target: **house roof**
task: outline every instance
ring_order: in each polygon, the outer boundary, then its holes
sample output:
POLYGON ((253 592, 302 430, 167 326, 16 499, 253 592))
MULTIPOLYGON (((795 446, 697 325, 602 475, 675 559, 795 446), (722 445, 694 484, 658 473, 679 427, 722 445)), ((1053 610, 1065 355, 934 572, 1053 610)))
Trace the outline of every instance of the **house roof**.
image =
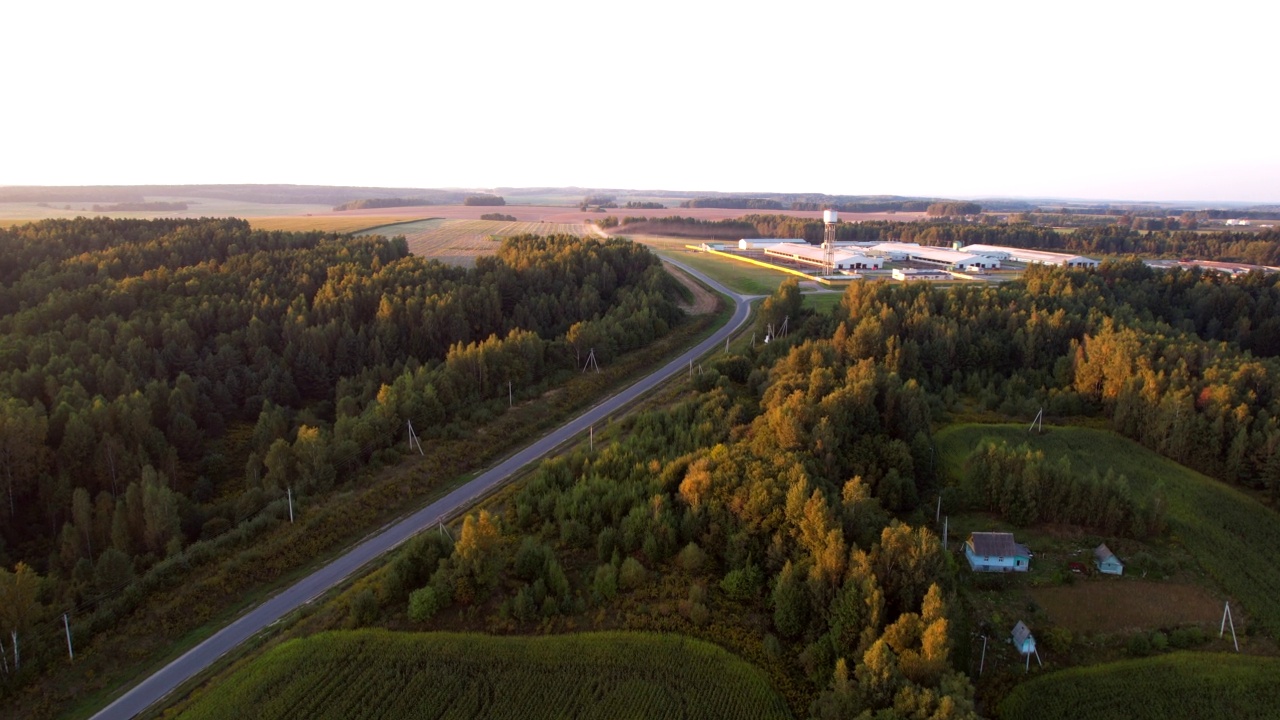
POLYGON ((1011 533, 999 532, 973 532, 969 539, 974 555, 1007 557, 1022 556, 1030 556, 1028 548, 1015 542, 1014 537, 1011 533))
MULTIPOLYGON (((1109 559, 1115 557, 1113 552, 1103 543, 1098 546, 1094 551, 1095 559, 1099 562, 1104 562, 1109 559)), ((1118 563, 1118 558, 1116 558, 1116 559, 1118 563)))
POLYGON ((1020 649, 1028 638, 1033 638, 1031 631, 1022 621, 1018 621, 1014 627, 1011 634, 1016 646, 1020 649))

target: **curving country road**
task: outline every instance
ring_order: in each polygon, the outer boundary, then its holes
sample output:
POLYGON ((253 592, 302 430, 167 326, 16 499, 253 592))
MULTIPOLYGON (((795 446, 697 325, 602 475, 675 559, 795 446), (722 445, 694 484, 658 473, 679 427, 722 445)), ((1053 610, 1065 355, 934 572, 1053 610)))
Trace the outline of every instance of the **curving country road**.
POLYGON ((371 561, 396 547, 418 533, 450 518, 473 501, 509 479, 513 473, 550 452, 651 390, 674 373, 685 370, 691 361, 720 346, 747 321, 751 297, 734 293, 697 270, 672 260, 681 269, 734 300, 735 310, 729 322, 696 346, 643 379, 604 401, 442 498, 362 542, 356 547, 249 611, 221 630, 132 688, 94 716, 94 720, 124 720, 135 716, 160 701, 181 684, 211 665, 221 656, 289 613, 330 589, 371 561))

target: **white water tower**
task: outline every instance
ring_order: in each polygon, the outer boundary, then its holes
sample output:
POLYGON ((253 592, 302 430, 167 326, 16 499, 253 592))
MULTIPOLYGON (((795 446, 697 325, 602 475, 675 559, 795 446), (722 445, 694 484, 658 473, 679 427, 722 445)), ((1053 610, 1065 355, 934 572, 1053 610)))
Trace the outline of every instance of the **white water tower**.
POLYGON ((830 276, 834 275, 835 269, 835 263, 834 258, 836 226, 838 222, 838 212, 835 210, 824 210, 823 214, 824 228, 824 240, 823 244, 824 256, 824 271, 825 275, 830 276))

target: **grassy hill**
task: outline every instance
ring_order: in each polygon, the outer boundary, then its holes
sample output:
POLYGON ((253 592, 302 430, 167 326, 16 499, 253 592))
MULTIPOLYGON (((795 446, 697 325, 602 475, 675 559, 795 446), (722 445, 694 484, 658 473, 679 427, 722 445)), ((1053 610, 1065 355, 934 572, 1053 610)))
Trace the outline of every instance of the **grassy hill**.
POLYGON ((401 633, 379 630, 329 632, 285 643, 246 664, 180 712, 183 719, 242 717, 279 718, 510 718, 790 718, 787 706, 758 668, 716 646, 681 636, 619 632, 537 637, 508 637, 447 633, 401 633))
POLYGON ((1175 463, 1109 431, 1075 427, 1051 427, 1042 435, 1030 435, 1024 425, 963 424, 945 428, 935 438, 943 472, 950 478, 962 478, 966 456, 985 439, 1003 441, 1014 447, 1024 444, 1044 452, 1047 459, 1068 458, 1074 471, 1086 472, 1092 468, 1103 474, 1110 468, 1126 476, 1137 495, 1160 492, 1167 503, 1168 532, 1175 543, 1181 544, 1221 589, 1240 602, 1248 612, 1251 629, 1260 630, 1273 637, 1280 637, 1280 576, 1280 565, 1275 564, 1275 549, 1280 546, 1280 516, 1246 494, 1175 463))
POLYGON ((1280 659, 1226 654, 1194 653, 1175 653, 1163 656, 1069 669, 1040 676, 1018 686, 999 707, 999 716, 1004 720, 1045 720, 1087 718, 1094 720, 1142 720, 1146 718, 1184 718, 1233 720, 1280 717, 1280 686, 1273 681, 1280 672, 1280 659))

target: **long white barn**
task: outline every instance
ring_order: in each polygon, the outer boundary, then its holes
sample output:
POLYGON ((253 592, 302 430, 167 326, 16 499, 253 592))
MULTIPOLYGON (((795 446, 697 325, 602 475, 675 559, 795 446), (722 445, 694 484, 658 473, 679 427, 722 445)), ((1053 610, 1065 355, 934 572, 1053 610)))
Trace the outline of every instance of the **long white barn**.
POLYGON ((997 269, 1001 266, 998 258, 967 253, 941 247, 923 246, 913 243, 883 242, 867 248, 869 254, 884 256, 893 261, 913 261, 942 266, 953 269, 968 270, 997 269))
MULTIPOLYGON (((782 243, 766 247, 764 252, 767 255, 821 267, 825 264, 824 248, 806 243, 782 243)), ((873 257, 836 248, 832 254, 836 270, 882 269, 883 258, 873 257)))
POLYGON ((1099 266, 1099 261, 1083 256, 1002 246, 979 244, 975 244, 959 248, 959 252, 1030 264, 1039 264, 1072 267, 1095 267, 1099 266))

